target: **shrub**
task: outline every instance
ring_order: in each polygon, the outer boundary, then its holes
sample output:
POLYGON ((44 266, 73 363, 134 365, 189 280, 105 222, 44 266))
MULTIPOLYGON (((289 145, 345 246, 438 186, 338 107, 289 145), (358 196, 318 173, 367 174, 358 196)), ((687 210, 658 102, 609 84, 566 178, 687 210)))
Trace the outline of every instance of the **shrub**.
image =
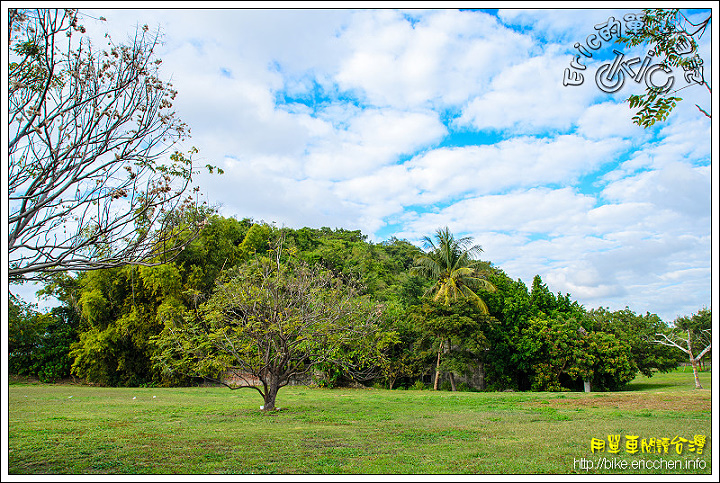
POLYGON ((424 390, 428 388, 426 386, 422 381, 418 380, 419 381, 415 381, 415 383, 411 385, 408 389, 413 390, 424 390))
POLYGON ((469 392, 471 389, 469 385, 468 387, 468 384, 464 382, 461 382, 461 383, 457 385, 457 391, 465 392, 469 392))

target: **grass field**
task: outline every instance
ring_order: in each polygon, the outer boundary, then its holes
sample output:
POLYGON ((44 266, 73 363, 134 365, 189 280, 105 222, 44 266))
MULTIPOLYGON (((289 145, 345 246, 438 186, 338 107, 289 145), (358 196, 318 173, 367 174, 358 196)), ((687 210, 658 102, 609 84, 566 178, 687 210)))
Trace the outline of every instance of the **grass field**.
POLYGON ((277 401, 281 410, 268 415, 259 410, 262 400, 254 389, 231 391, 225 388, 101 388, 76 385, 10 384, 9 389, 9 474, 536 474, 663 474, 711 474, 711 373, 701 373, 702 390, 694 390, 692 372, 679 372, 636 378, 626 391, 613 393, 488 393, 361 389, 282 388, 277 401), (628 434, 644 439, 707 436, 701 456, 684 444, 680 455, 672 444, 667 454, 629 453, 626 447, 628 434), (610 453, 608 435, 621 434, 619 453, 610 453), (605 451, 591 452, 591 438, 606 440, 605 451))

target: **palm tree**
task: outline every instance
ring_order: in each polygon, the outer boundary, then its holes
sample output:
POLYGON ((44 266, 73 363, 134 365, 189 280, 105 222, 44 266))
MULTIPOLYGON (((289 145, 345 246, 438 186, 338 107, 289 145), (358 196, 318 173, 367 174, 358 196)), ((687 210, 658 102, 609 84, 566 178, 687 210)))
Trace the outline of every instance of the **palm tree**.
MULTIPOLYGON (((428 252, 416 258, 413 272, 435 280, 435 284, 427 291, 426 295, 434 294, 433 300, 448 305, 460 299, 465 299, 475 304, 483 314, 490 314, 486 304, 474 289, 480 288, 494 292, 495 288, 493 284, 484 278, 480 261, 476 257, 483 251, 479 245, 472 245, 472 238, 467 236, 457 239, 446 227, 437 229, 435 236, 436 242, 428 236, 424 237, 425 246, 428 252)), ((441 340, 438 352, 434 389, 437 390, 440 371, 440 360, 443 349, 444 340, 441 340)), ((454 389, 454 376, 450 373, 451 383, 454 389)))
POLYGON ((482 274, 481 262, 475 258, 483 251, 479 245, 472 245, 472 237, 463 237, 456 239, 446 226, 437 230, 435 235, 436 241, 428 236, 422 238, 429 253, 418 256, 415 260, 414 273, 425 276, 435 280, 435 284, 427 291, 426 296, 434 292, 434 300, 448 305, 452 302, 461 299, 466 299, 474 303, 483 314, 488 314, 488 306, 474 290, 480 288, 490 291, 495 291, 495 287, 482 274))

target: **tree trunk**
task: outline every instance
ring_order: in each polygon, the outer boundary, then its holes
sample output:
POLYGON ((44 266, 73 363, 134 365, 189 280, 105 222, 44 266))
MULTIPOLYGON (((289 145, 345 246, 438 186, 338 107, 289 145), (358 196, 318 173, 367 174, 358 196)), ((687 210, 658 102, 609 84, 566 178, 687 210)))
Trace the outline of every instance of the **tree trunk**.
POLYGON ((453 371, 449 372, 449 377, 452 391, 454 392, 457 390, 456 387, 453 371))
POLYGON ((693 372, 695 380, 695 388, 697 389, 701 389, 703 388, 700 383, 699 379, 698 368, 698 362, 696 359, 692 358, 690 360, 693 368, 693 372))
POLYGON ((268 382, 266 391, 264 395, 264 404, 262 409, 265 411, 272 411, 276 409, 275 405, 277 394, 279 390, 279 382, 276 378, 271 378, 268 382))
POLYGON ((434 390, 438 390, 439 386, 440 370, 440 360, 444 341, 441 341, 441 343, 438 352, 437 362, 436 367, 436 371, 434 385, 434 390))
POLYGON ((478 385, 477 389, 481 390, 485 390, 485 366, 483 361, 478 362, 478 385))
POLYGON ((695 389, 702 389, 699 379, 698 370, 698 360, 693 356, 693 352, 691 343, 692 337, 692 330, 688 329, 687 333, 688 333, 687 345, 689 358, 692 366, 695 380, 695 389))

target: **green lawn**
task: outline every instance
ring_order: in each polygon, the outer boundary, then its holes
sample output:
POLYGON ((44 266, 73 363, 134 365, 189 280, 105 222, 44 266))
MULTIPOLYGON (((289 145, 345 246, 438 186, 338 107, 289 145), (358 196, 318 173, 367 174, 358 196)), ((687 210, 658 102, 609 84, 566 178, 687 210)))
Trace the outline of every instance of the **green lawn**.
POLYGON ((101 388, 77 385, 10 384, 9 389, 9 474, 464 474, 468 473, 511 474, 545 473, 560 474, 660 474, 711 473, 711 392, 709 371, 701 374, 702 390, 694 390, 692 372, 678 372, 638 378, 622 393, 487 393, 357 389, 282 388, 278 398, 279 411, 268 415, 258 410, 263 402, 255 390, 231 391, 225 388, 101 388), (689 451, 686 442, 679 456, 673 444, 668 454, 627 453, 626 438, 630 434, 642 439, 683 437, 692 441, 697 434, 708 437, 701 455, 689 451), (620 453, 590 452, 591 438, 607 440, 613 434, 621 434, 620 453), (587 471, 588 461, 595 467, 587 471))

